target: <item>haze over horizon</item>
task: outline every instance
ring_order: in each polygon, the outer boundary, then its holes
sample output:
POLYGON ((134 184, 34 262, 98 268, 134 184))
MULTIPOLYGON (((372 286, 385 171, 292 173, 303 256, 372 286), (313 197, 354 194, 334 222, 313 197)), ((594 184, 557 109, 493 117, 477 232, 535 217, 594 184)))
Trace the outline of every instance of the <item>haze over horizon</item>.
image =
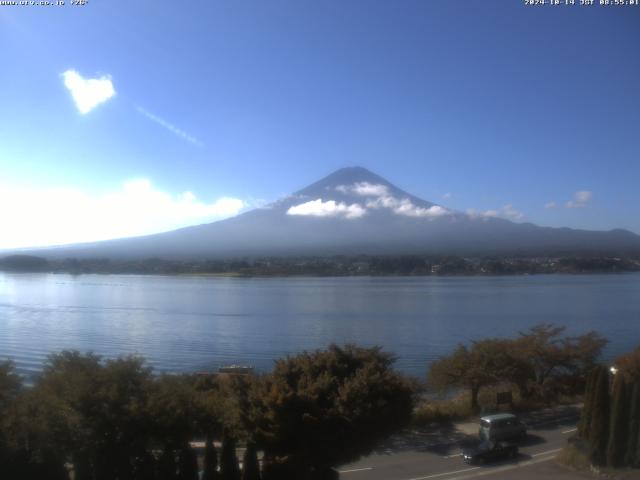
POLYGON ((342 2, 225 2, 170 8, 145 0, 133 4, 118 0, 106 3, 95 1, 81 7, 0 7, 0 39, 6 47, 1 68, 4 88, 0 90, 0 249, 66 244, 150 234, 226 218, 276 200, 345 166, 362 165, 415 196, 450 209, 547 226, 602 230, 623 228, 640 234, 639 195, 640 109, 640 58, 631 47, 640 43, 640 7, 528 7, 519 2, 452 3, 411 1, 398 3, 342 2))

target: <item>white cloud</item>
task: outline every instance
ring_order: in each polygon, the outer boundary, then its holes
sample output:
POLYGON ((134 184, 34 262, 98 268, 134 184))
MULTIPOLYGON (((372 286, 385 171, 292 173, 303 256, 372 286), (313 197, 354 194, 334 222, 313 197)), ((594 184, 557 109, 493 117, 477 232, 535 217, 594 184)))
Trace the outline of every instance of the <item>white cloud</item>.
POLYGON ((323 217, 341 217, 349 219, 359 218, 366 214, 366 210, 360 205, 356 203, 349 205, 342 202, 337 203, 333 200, 323 202, 321 198, 290 207, 287 211, 288 215, 312 216, 323 217))
POLYGON ((507 204, 498 210, 492 209, 484 211, 479 211, 475 209, 469 209, 465 212, 470 216, 476 218, 503 218, 515 221, 524 219, 525 217, 524 213, 516 209, 511 204, 507 204))
POLYGON ((136 110, 142 115, 163 127, 177 136, 190 143, 201 148, 204 144, 199 140, 191 135, 175 126, 163 119, 155 115, 139 106, 136 106, 136 110))
POLYGON ((545 209, 552 209, 557 207, 557 205, 555 201, 553 201, 546 203, 544 206, 545 209))
POLYGON ((210 203, 199 201, 193 193, 188 191, 180 194, 171 194, 157 189, 147 180, 128 181, 114 191, 101 194, 91 194, 75 188, 54 188, 42 190, 4 185, 0 185, 0 223, 3 227, 0 239, 0 248, 14 248, 65 244, 151 234, 200 223, 204 223, 235 215, 245 206, 243 201, 236 198, 222 197, 210 203))
POLYGON ((471 208, 466 210, 467 215, 468 215, 474 218, 482 218, 497 217, 500 213, 496 210, 492 210, 480 211, 476 209, 471 208))
POLYGON ((448 192, 442 195, 442 199, 443 199, 447 200, 452 198, 452 193, 448 192))
POLYGON ((384 185, 380 184, 373 184, 366 182, 359 182, 352 185, 342 185, 335 187, 336 190, 345 193, 353 193, 360 196, 371 196, 375 197, 389 195, 388 187, 384 185))
POLYGON ((450 212, 442 207, 435 205, 428 208, 420 207, 414 204, 408 198, 400 199, 391 195, 387 186, 380 184, 373 184, 366 182, 360 182, 349 185, 342 185, 335 187, 336 190, 345 193, 350 193, 365 197, 376 197, 373 199, 369 199, 366 203, 366 208, 371 209, 377 209, 384 208, 391 209, 394 213, 405 216, 433 218, 449 214, 450 212))
POLYGON ((77 108, 82 115, 86 114, 102 103, 116 95, 110 76, 106 75, 98 78, 88 79, 82 77, 77 71, 71 69, 64 72, 61 76, 63 77, 65 86, 70 92, 77 108))
POLYGON ((590 191, 582 190, 584 191, 579 191, 575 192, 572 200, 568 201, 565 205, 566 208, 581 208, 586 207, 592 198, 594 194, 590 191))
POLYGON ((523 219, 525 215, 521 212, 514 208, 511 204, 507 204, 502 207, 501 212, 501 216, 513 220, 521 220, 523 219))
POLYGON ((442 207, 435 205, 428 208, 418 206, 414 204, 407 198, 401 199, 391 196, 381 196, 373 200, 369 200, 366 204, 367 208, 374 209, 385 208, 390 209, 396 214, 405 216, 434 218, 450 214, 448 210, 442 207))

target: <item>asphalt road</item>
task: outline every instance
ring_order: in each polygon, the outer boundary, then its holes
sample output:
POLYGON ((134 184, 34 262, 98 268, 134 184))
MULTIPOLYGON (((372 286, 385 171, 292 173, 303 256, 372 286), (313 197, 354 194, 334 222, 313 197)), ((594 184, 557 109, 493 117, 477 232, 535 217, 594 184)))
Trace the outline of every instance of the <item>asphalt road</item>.
POLYGON ((566 444, 568 439, 575 431, 580 409, 576 407, 559 407, 520 416, 529 426, 527 437, 519 442, 520 456, 514 460, 479 466, 465 464, 460 457, 461 448, 476 441, 477 424, 456 424, 437 428, 408 431, 393 437, 373 453, 357 462, 339 468, 340 480, 456 480, 479 477, 491 479, 522 478, 556 478, 571 479, 584 477, 563 470, 559 467, 549 463, 566 444), (549 474, 550 468, 555 474, 549 474))

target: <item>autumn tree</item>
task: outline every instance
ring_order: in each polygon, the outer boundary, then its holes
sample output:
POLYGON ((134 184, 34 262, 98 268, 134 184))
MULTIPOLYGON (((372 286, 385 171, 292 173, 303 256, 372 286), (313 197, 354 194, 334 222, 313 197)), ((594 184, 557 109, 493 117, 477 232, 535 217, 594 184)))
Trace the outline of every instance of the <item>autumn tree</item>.
POLYGON ((297 480, 336 478, 337 474, 332 470, 334 466, 352 461, 370 452, 379 441, 407 423, 412 411, 413 392, 408 382, 391 368, 395 358, 377 348, 364 348, 348 345, 343 347, 332 345, 327 350, 304 353, 277 361, 273 372, 257 382, 251 392, 252 408, 256 411, 257 427, 256 440, 264 451, 267 464, 264 479, 268 478, 268 472, 280 471, 270 478, 286 479, 285 472, 297 480))
POLYGON ((522 396, 526 398, 534 394, 542 395, 548 382, 554 377, 563 376, 580 379, 584 382, 588 374, 594 367, 607 341, 597 333, 592 331, 580 336, 564 336, 565 327, 548 324, 539 324, 520 334, 518 338, 514 340, 513 349, 519 359, 529 365, 528 369, 522 371, 526 376, 516 379, 522 396))
POLYGON ((479 410, 478 395, 482 387, 506 381, 519 375, 519 371, 522 367, 512 354, 511 347, 511 341, 500 339, 488 339, 471 343, 470 347, 460 344, 451 355, 442 357, 431 365, 428 379, 431 386, 441 391, 453 388, 466 388, 470 393, 470 405, 473 412, 479 410))
POLYGON ((614 364, 619 372, 623 375, 630 381, 640 380, 640 347, 633 351, 617 358, 614 362, 614 364))

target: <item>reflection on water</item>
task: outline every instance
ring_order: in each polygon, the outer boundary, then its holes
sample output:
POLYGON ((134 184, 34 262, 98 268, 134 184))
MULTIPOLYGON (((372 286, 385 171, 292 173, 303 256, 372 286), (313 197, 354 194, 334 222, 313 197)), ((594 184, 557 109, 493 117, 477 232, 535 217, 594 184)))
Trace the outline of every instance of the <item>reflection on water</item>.
POLYGON ((606 353, 609 357, 640 345, 640 274, 600 275, 557 275, 505 277, 445 277, 249 278, 102 275, 0 274, 0 358, 10 357, 24 374, 38 370, 49 353, 71 348, 113 356, 124 354, 143 354, 155 369, 165 371, 189 371, 214 368, 227 363, 249 363, 261 370, 269 370, 274 359, 298 351, 325 347, 332 342, 356 342, 363 345, 381 345, 398 356, 397 368, 422 377, 430 361, 450 351, 455 344, 489 336, 512 336, 536 323, 551 322, 566 325, 573 334, 595 329, 611 340, 606 353))

